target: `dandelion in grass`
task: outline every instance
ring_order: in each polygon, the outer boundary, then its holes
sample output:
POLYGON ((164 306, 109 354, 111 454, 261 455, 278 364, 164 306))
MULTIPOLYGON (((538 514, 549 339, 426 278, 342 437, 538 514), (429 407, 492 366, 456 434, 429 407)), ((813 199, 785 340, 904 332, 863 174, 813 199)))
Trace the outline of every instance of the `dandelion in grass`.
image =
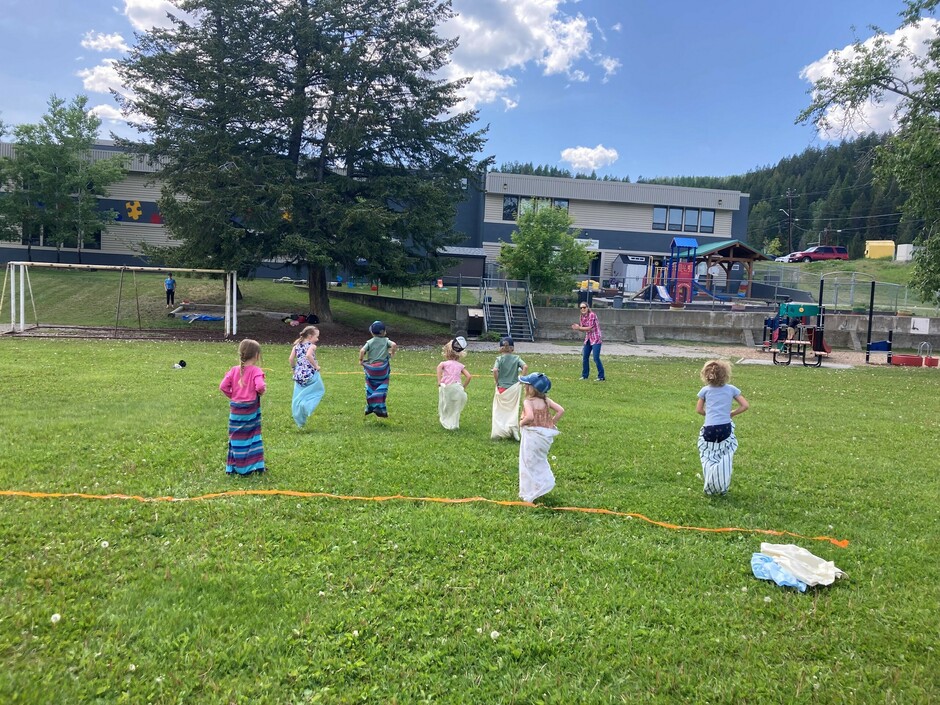
POLYGON ((770 603, 772 600, 773 599, 769 596, 765 596, 764 598, 764 602, 766 603, 770 603))
POLYGON ((742 592, 746 593, 748 590, 747 586, 742 586, 741 589, 742 592))
POLYGON ((58 613, 54 613, 53 615, 52 613, 50 620, 52 624, 57 624, 61 619, 61 615, 58 613))
POLYGON ((357 630, 353 630, 352 632, 352 636, 356 639, 359 635, 359 631, 357 630))
POLYGON ((478 634, 482 634, 483 633, 483 629, 480 627, 479 626, 476 630, 476 631, 478 634))
POLYGON ((132 672, 136 671, 136 665, 132 663, 131 662, 128 666, 128 671, 132 672))
POLYGON ((493 641, 494 640, 498 639, 500 637, 500 633, 498 631, 494 630, 490 632, 490 637, 493 641))
POLYGON ((105 540, 103 540, 102 542, 101 540, 100 546, 105 549, 109 547, 109 542, 105 540))
POLYGON ((319 591, 318 595, 321 597, 325 596, 325 592, 321 590, 322 591, 319 591))

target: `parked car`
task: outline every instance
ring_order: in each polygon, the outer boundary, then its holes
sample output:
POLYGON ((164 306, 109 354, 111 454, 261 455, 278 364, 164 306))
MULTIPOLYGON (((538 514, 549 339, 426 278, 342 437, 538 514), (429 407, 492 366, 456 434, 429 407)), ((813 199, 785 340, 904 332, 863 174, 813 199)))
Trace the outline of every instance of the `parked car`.
POLYGON ((838 259, 839 260, 847 260, 849 259, 846 247, 840 246, 824 246, 820 245, 809 248, 805 250, 789 254, 787 257, 789 262, 807 262, 838 259))
POLYGON ((794 252, 786 255, 780 256, 775 258, 775 262, 781 262, 788 263, 798 261, 790 258, 799 253, 794 252))

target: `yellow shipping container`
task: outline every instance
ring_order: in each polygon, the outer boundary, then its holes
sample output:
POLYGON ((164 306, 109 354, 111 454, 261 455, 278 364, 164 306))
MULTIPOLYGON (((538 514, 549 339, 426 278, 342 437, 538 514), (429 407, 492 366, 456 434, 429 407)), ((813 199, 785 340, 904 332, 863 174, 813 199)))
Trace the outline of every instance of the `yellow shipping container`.
POLYGON ((871 259, 891 257, 893 259, 895 255, 895 242, 890 240, 867 240, 865 249, 864 256, 871 259))

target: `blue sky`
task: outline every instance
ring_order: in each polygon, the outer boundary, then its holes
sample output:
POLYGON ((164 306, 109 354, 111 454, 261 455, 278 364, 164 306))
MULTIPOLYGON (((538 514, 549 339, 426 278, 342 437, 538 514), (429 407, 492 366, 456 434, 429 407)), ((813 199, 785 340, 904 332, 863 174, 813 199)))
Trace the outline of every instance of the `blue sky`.
MULTIPOLYGON (((791 0, 781 3, 729 0, 708 3, 697 0, 453 0, 458 16, 441 31, 462 40, 449 69, 450 76, 473 75, 465 103, 479 110, 481 123, 490 125, 486 154, 497 162, 520 161, 621 177, 737 174, 774 163, 809 146, 827 144, 812 126, 794 126, 794 119, 807 104, 808 75, 822 75, 828 68, 827 53, 871 36, 870 24, 892 31, 898 26, 901 0, 791 0)), ((52 92, 67 100, 83 92, 104 121, 102 138, 111 131, 128 136, 106 87, 119 87, 108 61, 121 57, 136 32, 163 21, 168 0, 6 0, 0 20, 0 120, 9 125, 39 121, 52 92)), ((890 128, 889 107, 874 108, 866 124, 849 126, 857 130, 890 128)))

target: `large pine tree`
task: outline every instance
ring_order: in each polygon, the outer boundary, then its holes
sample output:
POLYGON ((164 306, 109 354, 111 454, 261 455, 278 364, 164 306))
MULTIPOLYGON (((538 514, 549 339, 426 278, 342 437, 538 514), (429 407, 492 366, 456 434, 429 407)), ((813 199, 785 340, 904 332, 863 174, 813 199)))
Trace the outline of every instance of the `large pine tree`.
POLYGON ((148 139, 133 146, 154 158, 164 185, 161 205, 169 230, 183 245, 160 254, 177 262, 249 271, 264 258, 278 257, 309 267, 310 308, 324 320, 331 320, 326 275, 328 269, 347 269, 387 281, 409 281, 440 272, 439 248, 462 239, 451 230, 456 204, 466 186, 484 165, 475 161, 484 143, 482 132, 470 129, 476 113, 457 111, 462 83, 438 78, 456 44, 439 36, 437 27, 451 15, 450 3, 437 0, 271 0, 247 3, 237 0, 186 0, 178 3, 186 16, 171 17, 170 27, 145 33, 119 68, 124 83, 136 93, 122 105, 148 139))

